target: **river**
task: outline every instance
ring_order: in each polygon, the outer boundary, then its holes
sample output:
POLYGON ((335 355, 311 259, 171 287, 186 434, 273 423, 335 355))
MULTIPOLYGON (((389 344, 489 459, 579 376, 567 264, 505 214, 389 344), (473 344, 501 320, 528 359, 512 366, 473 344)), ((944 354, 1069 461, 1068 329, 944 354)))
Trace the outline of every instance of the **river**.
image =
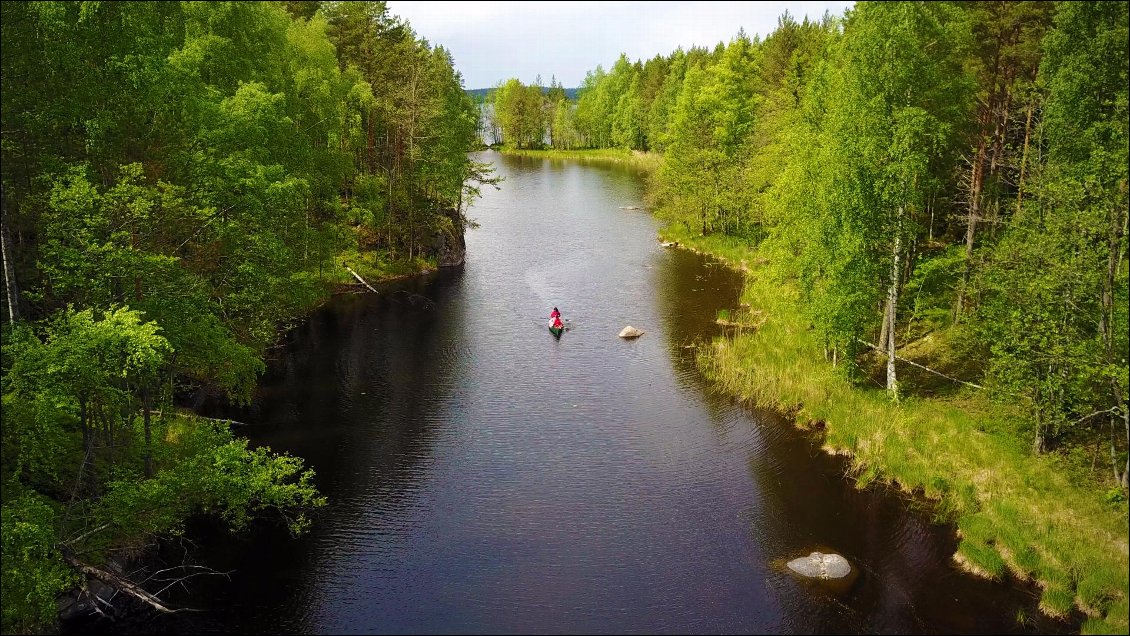
POLYGON ((693 364, 694 345, 717 334, 717 309, 736 308, 741 276, 701 255, 658 245, 658 222, 643 208, 643 181, 629 169, 485 154, 505 180, 498 191, 488 187, 468 213, 481 226, 468 231, 466 265, 386 285, 379 294, 343 294, 288 335, 250 407, 237 413, 253 443, 304 457, 329 501, 310 533, 296 540, 274 527, 255 527, 233 538, 204 523, 192 527, 192 560, 232 574, 191 580, 173 601, 202 610, 110 628, 123 632, 220 633, 1045 633, 1067 630, 1035 613, 1035 593, 1018 585, 977 580, 953 565, 954 532, 895 492, 856 489, 844 475, 844 460, 822 454, 819 445, 773 413, 752 411, 710 391, 693 364), (835 594, 802 583, 780 569, 780 562, 817 550, 839 551, 862 571, 852 588, 835 594), (571 328, 557 340, 546 329, 547 314, 556 305, 571 328), (616 336, 629 323, 646 333, 635 341, 616 336))

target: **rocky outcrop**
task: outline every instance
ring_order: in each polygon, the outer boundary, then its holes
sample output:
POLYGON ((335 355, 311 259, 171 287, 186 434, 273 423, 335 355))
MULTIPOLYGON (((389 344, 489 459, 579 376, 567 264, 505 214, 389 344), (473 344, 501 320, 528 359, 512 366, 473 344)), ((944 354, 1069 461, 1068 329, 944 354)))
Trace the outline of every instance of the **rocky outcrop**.
POLYGON ((644 332, 630 325, 628 325, 619 333, 619 337, 628 339, 637 338, 645 333, 644 332))
POLYGON ((465 223, 462 215, 458 209, 451 208, 444 211, 445 218, 451 222, 445 227, 435 232, 434 239, 434 249, 439 267, 454 267, 464 264, 466 252, 465 231, 465 223))

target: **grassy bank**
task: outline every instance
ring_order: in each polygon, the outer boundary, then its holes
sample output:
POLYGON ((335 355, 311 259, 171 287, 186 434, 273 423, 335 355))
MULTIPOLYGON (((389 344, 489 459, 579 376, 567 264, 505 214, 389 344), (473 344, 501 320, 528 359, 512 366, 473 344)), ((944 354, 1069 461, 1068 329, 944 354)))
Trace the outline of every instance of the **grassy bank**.
POLYGON ((340 254, 335 260, 333 267, 324 273, 334 289, 346 286, 363 286, 346 268, 346 266, 353 270, 367 282, 373 285, 379 283, 434 271, 438 268, 435 259, 418 257, 410 260, 405 259, 393 260, 385 251, 369 251, 362 253, 354 251, 340 254))
POLYGON ((567 150, 545 149, 541 150, 517 149, 504 146, 499 148, 499 152, 509 155, 542 158, 575 160, 585 162, 624 165, 630 166, 650 174, 659 167, 663 156, 658 153, 635 151, 624 149, 589 149, 567 150))
POLYGON ((954 560, 967 571, 996 580, 1008 572, 1021 579, 1035 581, 1042 589, 1040 610, 1055 617, 1068 617, 1075 608, 1085 615, 1081 633, 1127 633, 1129 584, 1127 501, 1106 495, 1087 467, 1057 455, 1032 455, 1028 442, 1014 434, 1020 413, 992 403, 974 389, 945 398, 908 398, 895 405, 882 391, 853 386, 841 372, 825 361, 822 347, 798 310, 796 293, 767 280, 754 250, 726 238, 697 237, 674 226, 661 233, 663 239, 720 257, 748 273, 740 310, 733 313, 732 322, 749 326, 699 352, 698 362, 706 375, 726 391, 750 403, 795 414, 798 426, 822 428, 825 450, 852 456, 852 475, 861 486, 878 481, 925 498, 938 519, 956 524, 960 541, 954 560))

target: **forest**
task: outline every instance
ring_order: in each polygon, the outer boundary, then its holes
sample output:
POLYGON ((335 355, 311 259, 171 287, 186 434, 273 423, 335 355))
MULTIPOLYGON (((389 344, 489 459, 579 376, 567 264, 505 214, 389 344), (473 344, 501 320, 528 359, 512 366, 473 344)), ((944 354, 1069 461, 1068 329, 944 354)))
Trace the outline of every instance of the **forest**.
POLYGON ((878 476, 948 505, 963 541, 956 557, 969 569, 997 579, 1007 571, 1041 583, 1043 612, 1065 616, 1076 610, 1099 621, 1085 631, 1126 633, 1125 551, 1130 413, 1128 406, 1128 8, 1125 2, 859 2, 842 17, 798 21, 786 13, 765 39, 739 32, 727 43, 675 51, 635 63, 623 55, 609 68, 589 71, 574 101, 511 78, 492 92, 493 117, 484 129, 511 152, 581 153, 600 148, 662 158, 647 184, 652 211, 668 224, 663 236, 725 256, 748 272, 747 312, 731 323, 763 334, 716 343, 700 365, 733 393, 761 405, 807 413, 799 422, 822 428, 827 418, 861 423, 829 428, 831 444, 858 458, 856 477, 864 484, 878 476), (810 343, 823 365, 807 364, 784 342, 810 343), (993 466, 977 464, 985 444, 1011 459, 993 466), (1069 518, 1080 521, 1068 540, 1058 536, 1069 518), (1056 509, 1067 499, 1080 505, 1074 512, 1056 509), (1101 531, 1082 519, 1103 519, 1101 531))
POLYGON ((117 576, 113 568, 144 552, 158 538, 178 537, 193 514, 218 515, 235 531, 252 523, 281 523, 300 534, 325 503, 302 459, 250 446, 224 423, 193 416, 188 406, 198 395, 216 395, 238 404, 249 399, 267 352, 287 329, 355 276, 375 280, 459 262, 468 201, 491 176, 467 154, 479 147, 477 111, 447 50, 423 40, 381 2, 84 2, 2 2, 2 60, 3 346, 2 505, 4 633, 39 631, 55 622, 58 595, 83 584, 85 574, 103 580, 163 612, 161 600, 117 576))
POLYGON ((894 356, 903 348, 930 335, 963 359, 962 379, 984 383, 1003 398, 1022 401, 1032 412, 1031 445, 1038 451, 1107 439, 1111 484, 1127 488, 1127 143, 1127 10, 1117 3, 943 2, 935 3, 860 3, 844 20, 796 21, 786 13, 764 42, 740 32, 727 44, 672 53, 633 63, 622 55, 608 72, 599 66, 589 72, 574 103, 559 89, 507 80, 490 94, 495 116, 483 126, 509 148, 617 148, 662 153, 663 163, 649 184, 651 199, 661 219, 701 236, 725 236, 755 247, 772 265, 771 276, 798 284, 810 320, 823 340, 827 356, 852 368, 863 354, 879 348, 886 359, 884 385, 893 398, 901 395, 894 356))

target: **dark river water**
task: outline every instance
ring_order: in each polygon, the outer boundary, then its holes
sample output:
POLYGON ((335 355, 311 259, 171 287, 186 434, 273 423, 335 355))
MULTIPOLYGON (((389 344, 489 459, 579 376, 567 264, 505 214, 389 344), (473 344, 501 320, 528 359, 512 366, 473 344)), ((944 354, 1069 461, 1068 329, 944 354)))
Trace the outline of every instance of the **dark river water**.
POLYGON ((296 540, 277 528, 259 527, 234 537, 206 525, 192 528, 193 560, 232 574, 193 580, 173 601, 202 611, 103 629, 192 633, 1061 633, 1067 627, 1038 618, 1033 592, 1009 583, 989 583, 959 573, 952 563, 954 528, 936 525, 896 493, 855 490, 841 463, 774 414, 750 411, 709 390, 694 366, 692 345, 716 334, 716 311, 737 305, 740 275, 699 255, 659 246, 656 220, 642 207, 643 181, 629 170, 485 154, 505 180, 500 191, 488 188, 468 213, 481 227, 468 231, 466 265, 386 286, 380 294, 343 294, 292 332, 263 380, 252 408, 234 413, 253 443, 306 458, 329 502, 309 534, 296 540), (815 550, 839 551, 862 571, 852 588, 834 594, 800 582, 780 569, 780 563, 815 550), (572 328, 558 340, 547 331, 546 317, 556 305, 572 328), (616 336, 629 323, 646 333, 634 342, 616 336))

